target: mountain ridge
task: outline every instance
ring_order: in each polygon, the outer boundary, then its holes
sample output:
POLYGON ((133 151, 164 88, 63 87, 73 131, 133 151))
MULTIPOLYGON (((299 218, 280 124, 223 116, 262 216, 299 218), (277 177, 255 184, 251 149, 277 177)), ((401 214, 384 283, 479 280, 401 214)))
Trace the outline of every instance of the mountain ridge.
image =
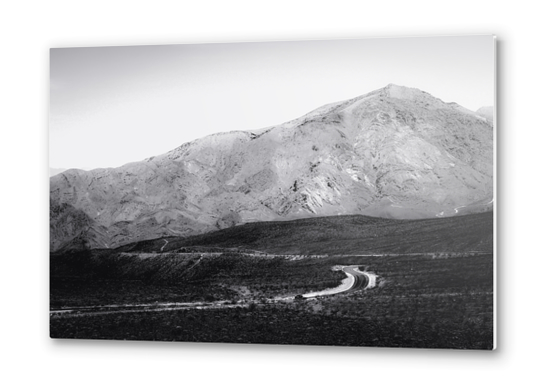
POLYGON ((473 211, 482 211, 492 208, 487 202, 492 201, 492 125, 486 118, 453 103, 446 103, 419 89, 391 85, 354 98, 325 105, 286 123, 253 131, 232 131, 210 135, 182 145, 166 153, 116 168, 105 168, 88 171, 69 170, 51 178, 51 249, 55 251, 79 236, 87 247, 113 247, 135 241, 165 236, 190 236, 253 221, 290 220, 300 218, 347 214, 362 214, 381 217, 402 218, 442 217, 458 214, 457 207, 477 204, 473 211))

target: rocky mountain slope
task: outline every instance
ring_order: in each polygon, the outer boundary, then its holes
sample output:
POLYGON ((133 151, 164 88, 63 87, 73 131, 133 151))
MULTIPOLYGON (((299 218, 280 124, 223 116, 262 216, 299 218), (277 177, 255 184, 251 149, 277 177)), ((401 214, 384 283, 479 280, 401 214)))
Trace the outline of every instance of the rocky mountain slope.
POLYGON ((258 131, 236 131, 212 135, 185 144, 165 154, 120 167, 87 171, 69 170, 50 179, 51 230, 51 250, 86 247, 114 247, 134 241, 169 236, 189 236, 252 221, 267 221, 347 214, 360 214, 392 218, 418 218, 441 217, 492 209, 493 131, 491 121, 454 103, 445 103, 421 90, 391 85, 356 98, 323 106, 296 120, 258 131))

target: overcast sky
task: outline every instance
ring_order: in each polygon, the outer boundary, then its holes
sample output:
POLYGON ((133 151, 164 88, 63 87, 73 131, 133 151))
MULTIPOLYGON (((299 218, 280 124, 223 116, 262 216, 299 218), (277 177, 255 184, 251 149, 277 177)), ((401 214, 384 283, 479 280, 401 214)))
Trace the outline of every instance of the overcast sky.
POLYGON ((50 82, 50 168, 82 168, 115 167, 169 151, 184 143, 216 132, 259 129, 289 121, 325 104, 359 96, 392 83, 421 89, 447 102, 454 101, 471 110, 494 104, 494 45, 492 36, 444 37, 249 43, 51 49, 50 82))

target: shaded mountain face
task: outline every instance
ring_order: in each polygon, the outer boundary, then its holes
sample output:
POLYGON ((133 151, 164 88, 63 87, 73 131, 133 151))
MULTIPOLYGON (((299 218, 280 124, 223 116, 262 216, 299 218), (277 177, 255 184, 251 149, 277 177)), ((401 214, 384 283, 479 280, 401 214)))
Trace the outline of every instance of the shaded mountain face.
POLYGON ((274 127, 252 132, 237 131, 212 135, 183 145, 165 154, 120 167, 87 171, 69 170, 50 179, 51 222, 51 250, 75 248, 99 248, 114 247, 134 241, 169 236, 189 236, 253 221, 267 221, 347 214, 360 214, 391 218, 420 218, 443 217, 492 209, 493 131, 491 121, 454 103, 446 103, 420 90, 390 85, 366 95, 321 107, 298 119, 274 127))

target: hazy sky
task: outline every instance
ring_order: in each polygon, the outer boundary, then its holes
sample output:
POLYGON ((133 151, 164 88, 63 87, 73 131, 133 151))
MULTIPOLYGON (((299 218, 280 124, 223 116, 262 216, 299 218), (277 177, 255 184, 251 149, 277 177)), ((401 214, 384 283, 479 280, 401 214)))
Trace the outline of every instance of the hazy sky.
POLYGON ((392 83, 421 89, 447 102, 454 101, 471 110, 494 104, 494 45, 492 36, 447 37, 248 43, 51 49, 50 84, 50 168, 86 168, 113 167, 167 152, 187 142, 216 132, 259 129, 292 120, 322 105, 358 96, 392 83))

